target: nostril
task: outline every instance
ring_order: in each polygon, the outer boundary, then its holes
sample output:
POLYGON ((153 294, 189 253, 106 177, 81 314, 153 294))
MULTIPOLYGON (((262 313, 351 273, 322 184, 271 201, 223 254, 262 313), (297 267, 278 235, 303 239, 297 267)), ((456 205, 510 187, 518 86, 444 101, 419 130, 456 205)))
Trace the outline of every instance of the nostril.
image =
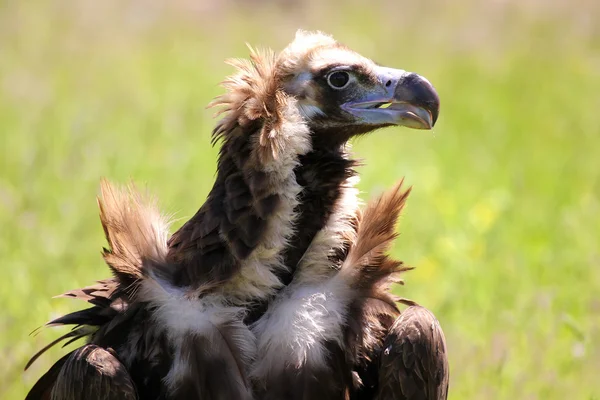
POLYGON ((392 85, 392 80, 388 80, 385 84, 385 87, 390 87, 391 83, 392 85))

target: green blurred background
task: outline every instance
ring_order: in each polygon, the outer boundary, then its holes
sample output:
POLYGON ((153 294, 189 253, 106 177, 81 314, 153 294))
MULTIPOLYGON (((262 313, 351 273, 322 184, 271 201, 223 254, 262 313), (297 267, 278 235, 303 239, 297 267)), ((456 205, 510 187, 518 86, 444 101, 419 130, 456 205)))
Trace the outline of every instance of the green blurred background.
POLYGON ((450 399, 600 399, 600 32, 600 3, 596 1, 474 0, 304 2, 296 1, 219 1, 17 0, 0 2, 0 303, 0 399, 19 399, 47 367, 65 351, 57 348, 42 357, 26 374, 22 372, 26 359, 61 331, 48 329, 34 337, 27 334, 47 320, 84 304, 50 297, 110 275, 99 254, 104 242, 95 202, 100 177, 125 183, 130 178, 158 195, 165 211, 176 213, 178 227, 203 201, 214 176, 216 151, 208 143, 214 121, 205 106, 221 90, 217 84, 232 70, 222 60, 247 55, 244 43, 280 49, 292 39, 297 28, 322 29, 377 62, 423 74, 437 87, 442 101, 441 117, 433 133, 393 128, 355 141, 355 153, 365 160, 360 187, 366 200, 404 176, 414 188, 400 226, 402 232, 393 253, 418 269, 405 275, 407 284, 397 291, 435 311, 446 331, 451 365, 450 399))

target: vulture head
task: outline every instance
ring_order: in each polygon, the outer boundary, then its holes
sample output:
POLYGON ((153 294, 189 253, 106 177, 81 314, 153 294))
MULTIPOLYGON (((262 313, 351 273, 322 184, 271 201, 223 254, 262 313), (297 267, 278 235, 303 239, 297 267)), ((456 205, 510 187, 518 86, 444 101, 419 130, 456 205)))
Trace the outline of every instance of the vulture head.
POLYGON ((231 60, 230 64, 238 68, 238 73, 224 82, 229 92, 215 101, 214 105, 226 105, 226 110, 230 112, 225 125, 236 120, 242 124, 261 119, 272 137, 282 130, 280 123, 289 119, 289 115, 281 115, 284 110, 298 113, 312 132, 313 147, 321 145, 334 147, 344 143, 353 136, 366 133, 382 127, 397 125, 417 129, 432 129, 439 114, 439 98, 435 90, 428 80, 417 74, 398 69, 383 67, 334 40, 331 36, 318 32, 298 31, 295 40, 278 55, 268 51, 261 52, 251 49, 251 60, 231 60))

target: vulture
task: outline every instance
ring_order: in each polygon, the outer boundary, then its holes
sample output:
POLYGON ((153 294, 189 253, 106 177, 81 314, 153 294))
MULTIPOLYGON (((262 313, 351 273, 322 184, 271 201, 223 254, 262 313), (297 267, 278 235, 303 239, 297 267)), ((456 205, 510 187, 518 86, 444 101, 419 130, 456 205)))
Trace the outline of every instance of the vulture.
POLYGON ((439 97, 430 82, 415 73, 380 66, 320 32, 298 31, 294 40, 280 53, 250 49, 250 59, 228 61, 237 71, 223 82, 226 92, 210 104, 219 107, 221 118, 213 132, 213 143, 220 145, 215 183, 202 207, 170 237, 169 222, 153 198, 139 193, 133 186, 119 187, 102 180, 99 200, 100 218, 108 244, 102 253, 113 277, 61 295, 89 302, 89 307, 49 321, 48 325, 69 325, 74 328, 38 352, 26 367, 54 344, 85 339, 87 343, 56 361, 31 389, 26 399, 447 399, 448 367, 444 335, 436 318, 426 308, 391 295, 390 284, 401 281, 397 274, 410 269, 386 254, 395 237, 396 223, 410 191, 401 182, 363 207, 358 199, 356 161, 351 156, 348 140, 391 125, 431 130, 439 114, 439 97), (397 303, 402 302, 409 306, 401 313, 397 303))

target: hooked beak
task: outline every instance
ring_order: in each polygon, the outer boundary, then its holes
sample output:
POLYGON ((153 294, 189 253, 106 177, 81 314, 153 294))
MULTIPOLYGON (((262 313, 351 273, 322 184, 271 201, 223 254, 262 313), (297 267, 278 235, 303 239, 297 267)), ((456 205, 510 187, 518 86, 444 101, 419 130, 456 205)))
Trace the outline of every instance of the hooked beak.
POLYGON ((362 97, 345 103, 341 107, 365 123, 371 125, 386 125, 390 124, 404 126, 416 129, 430 129, 434 126, 439 114, 439 97, 432 85, 424 78, 414 73, 379 66, 376 72, 382 87, 372 93, 367 93, 362 97))

